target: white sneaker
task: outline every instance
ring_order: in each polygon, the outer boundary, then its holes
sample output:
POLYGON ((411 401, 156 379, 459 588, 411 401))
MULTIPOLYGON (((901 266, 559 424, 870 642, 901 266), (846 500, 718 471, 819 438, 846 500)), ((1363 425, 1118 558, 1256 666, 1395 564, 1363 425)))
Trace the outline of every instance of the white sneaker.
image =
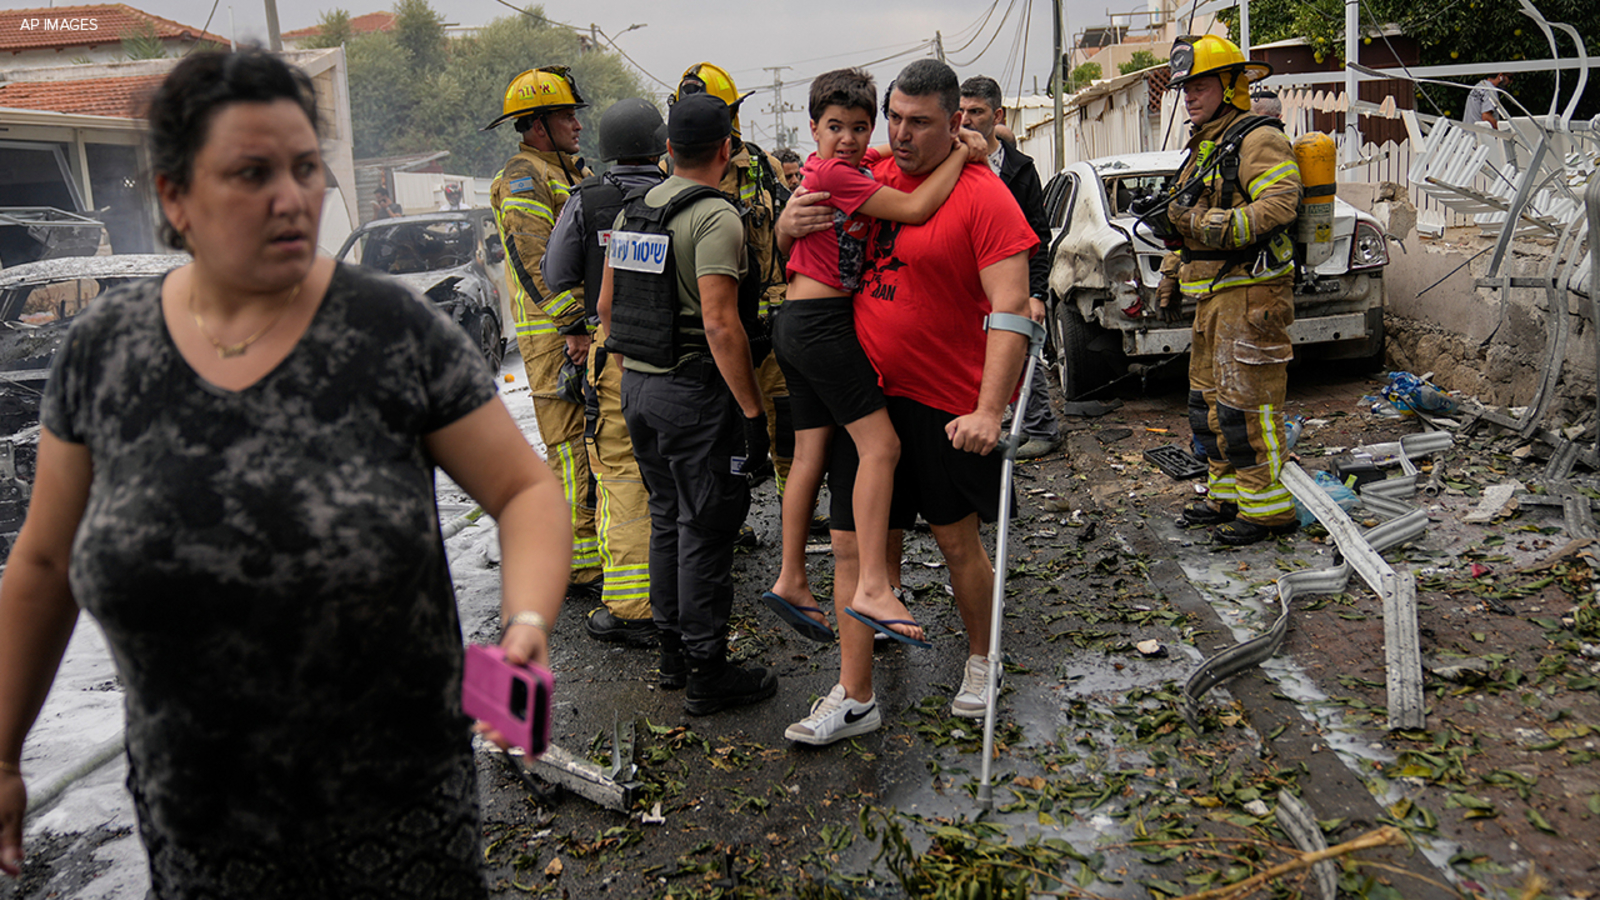
POLYGON ((987 710, 986 698, 989 669, 989 662, 985 656, 973 655, 967 659, 961 687, 951 703, 951 714, 958 717, 971 718, 984 718, 987 710))
POLYGON ((841 739, 875 731, 881 726, 881 718, 874 699, 863 703, 847 698, 843 685, 836 685, 830 693, 816 702, 806 718, 789 726, 784 736, 791 741, 813 745, 826 745, 841 739))

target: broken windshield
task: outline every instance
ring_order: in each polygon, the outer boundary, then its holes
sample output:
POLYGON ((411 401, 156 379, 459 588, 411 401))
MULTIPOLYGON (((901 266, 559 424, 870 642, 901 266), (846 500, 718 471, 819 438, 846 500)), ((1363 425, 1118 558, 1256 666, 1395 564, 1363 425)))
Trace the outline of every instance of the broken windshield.
POLYGON ((472 260, 474 251, 471 226, 467 221, 445 221, 413 222, 371 228, 360 240, 359 260, 362 266, 390 274, 407 274, 451 268, 467 264, 472 260))

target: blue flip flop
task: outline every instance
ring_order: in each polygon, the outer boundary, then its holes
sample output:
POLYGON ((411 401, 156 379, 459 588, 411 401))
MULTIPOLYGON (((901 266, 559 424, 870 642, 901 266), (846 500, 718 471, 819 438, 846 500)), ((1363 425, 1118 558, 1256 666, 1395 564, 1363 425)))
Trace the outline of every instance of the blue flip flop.
POLYGON ((918 625, 915 620, 903 619, 878 620, 859 613, 852 609, 845 609, 847 614, 867 625, 875 631, 897 641, 923 649, 932 648, 932 644, 928 641, 912 638, 894 630, 888 626, 895 624, 918 625))
POLYGON ((795 606, 773 591, 765 591, 761 597, 762 602, 775 612, 779 617, 803 636, 817 642, 827 643, 836 641, 836 635, 832 629, 807 615, 812 612, 821 613, 818 607, 795 606))

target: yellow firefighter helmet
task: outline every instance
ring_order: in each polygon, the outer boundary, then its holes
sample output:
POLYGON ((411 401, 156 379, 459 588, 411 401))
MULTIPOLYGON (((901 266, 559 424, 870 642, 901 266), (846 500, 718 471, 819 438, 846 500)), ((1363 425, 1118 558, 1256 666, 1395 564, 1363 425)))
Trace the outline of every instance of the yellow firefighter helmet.
POLYGON ((485 126, 482 130, 492 129, 507 121, 525 116, 570 109, 581 109, 589 105, 581 98, 568 66, 547 66, 525 71, 513 78, 505 92, 503 100, 503 114, 485 126))
POLYGON ((679 86, 670 98, 670 102, 674 103, 682 97, 699 93, 707 93, 724 101, 729 107, 732 114, 732 133, 735 138, 742 138, 738 109, 740 102, 752 92, 740 95, 733 80, 726 70, 709 62, 702 62, 689 67, 681 76, 679 86))
POLYGON ((1221 36, 1208 34, 1199 37, 1187 36, 1178 38, 1172 48, 1169 59, 1170 87, 1175 89, 1199 77, 1217 75, 1224 89, 1224 101, 1248 113, 1251 106, 1249 84, 1272 74, 1271 64, 1247 59, 1239 47, 1231 41, 1221 36))

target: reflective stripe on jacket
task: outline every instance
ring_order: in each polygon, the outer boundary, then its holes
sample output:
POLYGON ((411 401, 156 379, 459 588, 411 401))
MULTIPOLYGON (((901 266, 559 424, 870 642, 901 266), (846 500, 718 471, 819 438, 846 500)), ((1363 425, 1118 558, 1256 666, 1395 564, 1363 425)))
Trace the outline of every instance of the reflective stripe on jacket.
POLYGON ((512 311, 518 334, 554 333, 558 328, 574 324, 583 318, 584 307, 581 287, 555 292, 546 285, 539 266, 550 235, 574 185, 589 174, 579 161, 563 153, 540 151, 524 143, 493 181, 490 193, 498 230, 506 252, 506 281, 512 292, 512 311))

